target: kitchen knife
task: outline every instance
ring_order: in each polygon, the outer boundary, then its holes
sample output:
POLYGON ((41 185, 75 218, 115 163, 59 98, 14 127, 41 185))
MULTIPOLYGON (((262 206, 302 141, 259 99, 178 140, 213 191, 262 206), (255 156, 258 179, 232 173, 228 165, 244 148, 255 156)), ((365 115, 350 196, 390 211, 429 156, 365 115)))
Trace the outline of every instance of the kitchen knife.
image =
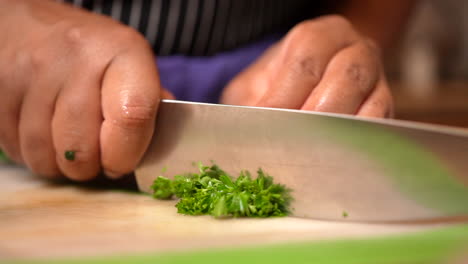
POLYGON ((213 161, 234 177, 244 168, 253 172, 260 168, 293 190, 293 216, 332 220, 401 222, 408 221, 468 220, 468 131, 460 129, 403 121, 372 118, 361 118, 348 115, 321 113, 292 110, 194 103, 172 100, 163 100, 158 111, 155 132, 150 146, 142 162, 135 172, 140 190, 148 192, 153 181, 158 175, 170 176, 197 171, 194 162, 209 164, 213 161))

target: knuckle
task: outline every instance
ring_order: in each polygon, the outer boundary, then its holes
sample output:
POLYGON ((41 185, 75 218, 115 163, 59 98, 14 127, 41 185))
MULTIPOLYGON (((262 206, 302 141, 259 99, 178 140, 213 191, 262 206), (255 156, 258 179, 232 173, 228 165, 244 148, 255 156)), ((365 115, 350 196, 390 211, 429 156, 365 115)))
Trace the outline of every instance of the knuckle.
POLYGON ((112 40, 114 42, 121 46, 126 47, 134 46, 136 45, 145 46, 149 48, 150 47, 148 42, 142 34, 134 29, 128 26, 118 25, 115 29, 109 36, 112 40))
POLYGON ((299 23, 292 29, 290 34, 294 39, 298 38, 302 38, 302 37, 310 32, 313 25, 314 25, 312 21, 311 20, 307 20, 299 23))
POLYGON ((317 59, 316 60, 313 56, 307 55, 297 55, 295 56, 294 56, 291 62, 290 68, 293 74, 297 76, 303 76, 308 78, 314 80, 318 81, 320 79, 321 73, 320 65, 317 59))
POLYGON ((65 29, 64 36, 65 45, 69 48, 77 49, 81 49, 87 42, 90 39, 86 31, 86 29, 80 26, 73 25, 65 29))
POLYGON ((121 107, 121 108, 113 122, 117 126, 126 129, 135 129, 144 128, 152 124, 156 114, 156 110, 154 106, 136 105, 131 106, 129 105, 125 105, 121 107))
POLYGON ((348 19, 341 15, 337 15, 335 14, 333 15, 329 15, 322 17, 323 19, 332 25, 336 27, 343 28, 351 28, 353 27, 352 24, 348 19))
POLYGON ((364 42, 365 47, 372 52, 372 53, 380 56, 381 52, 381 50, 377 42, 370 38, 364 38, 363 42, 364 42))
POLYGON ((350 64, 345 67, 345 74, 350 81, 351 79, 351 82, 356 83, 359 87, 364 89, 365 91, 371 84, 372 80, 371 75, 372 77, 372 71, 368 68, 363 65, 355 62, 350 64))
POLYGON ((290 30, 286 37, 287 41, 286 42, 288 47, 292 48, 301 47, 305 47, 303 46, 309 47, 313 44, 311 38, 314 39, 313 36, 320 35, 322 31, 315 20, 306 20, 299 23, 290 30))
POLYGON ((119 26, 117 31, 117 35, 123 39, 134 40, 140 40, 144 37, 139 32, 132 28, 127 26, 119 26))
POLYGON ((73 25, 68 26, 64 33, 64 45, 66 50, 79 62, 92 63, 88 68, 95 69, 103 66, 102 63, 107 61, 116 53, 124 51, 134 46, 141 47, 142 44, 147 42, 142 35, 131 27, 114 23, 106 27, 106 31, 90 28, 89 26, 73 25), (88 58, 94 58, 91 60, 88 58))
MULTIPOLYGON (((305 35, 309 34, 313 31, 318 31, 322 32, 324 30, 323 25, 326 24, 335 28, 345 28, 352 29, 353 27, 352 23, 348 19, 343 16, 339 15, 327 15, 319 18, 306 20, 299 23, 291 30, 290 35, 296 36, 301 38, 305 35)), ((328 26, 325 30, 329 30, 328 26)))
MULTIPOLYGON (((67 98, 68 100, 67 104, 63 109, 63 113, 67 120, 78 120, 82 119, 83 113, 86 113, 86 106, 90 107, 84 101, 85 98, 82 98, 77 96, 72 98, 67 98)), ((65 103, 61 102, 61 106, 65 103)))
POLYGON ((286 36, 285 41, 285 45, 287 49, 293 49, 304 47, 308 47, 312 46, 314 40, 314 36, 320 35, 321 31, 316 22, 312 20, 307 20, 299 23, 290 30, 286 36))
MULTIPOLYGON (((86 63, 87 67, 82 70, 96 70, 95 64, 99 64, 103 58, 107 58, 106 53, 102 52, 102 46, 99 41, 100 36, 95 33, 87 27, 79 25, 70 25, 64 30, 62 43, 60 44, 63 49, 61 55, 61 56, 65 55, 71 63, 86 63), (95 59, 88 59, 93 58, 95 59)), ((112 43, 111 41, 103 43, 112 43)), ((53 56, 58 56, 54 54, 53 56)))
POLYGON ((49 64, 50 60, 50 58, 47 53, 41 51, 43 50, 39 49, 38 49, 30 53, 24 53, 20 55, 19 54, 21 62, 29 66, 33 73, 34 72, 39 72, 42 70, 44 70, 45 66, 49 64))

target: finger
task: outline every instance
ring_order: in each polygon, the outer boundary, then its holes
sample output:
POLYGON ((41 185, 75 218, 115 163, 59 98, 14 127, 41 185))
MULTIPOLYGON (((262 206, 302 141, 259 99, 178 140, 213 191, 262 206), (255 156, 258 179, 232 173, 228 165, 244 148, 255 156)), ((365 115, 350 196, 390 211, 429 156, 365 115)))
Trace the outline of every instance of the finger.
POLYGON ((361 106, 357 113, 358 116, 371 117, 382 117, 389 118, 393 117, 394 113, 393 99, 390 90, 386 81, 383 77, 382 80, 378 83, 377 87, 367 99, 361 106))
POLYGON ((20 164, 24 163, 21 153, 21 150, 19 140, 19 130, 18 132, 19 124, 20 110, 22 103, 22 89, 10 89, 6 88, 1 90, 4 94, 0 97, 0 144, 0 149, 2 149, 9 158, 15 162, 20 164))
POLYGON ((160 93, 161 99, 166 99, 175 100, 175 96, 169 91, 166 89, 162 88, 161 91, 161 95, 160 93))
POLYGON ((276 43, 266 50, 259 59, 240 73, 232 80, 228 84, 224 89, 221 95, 220 101, 222 104, 256 106, 267 90, 271 87, 270 78, 270 73, 272 68, 276 68, 273 63, 270 63, 278 52, 280 45, 276 43))
POLYGON ((30 89, 29 89, 23 100, 19 124, 19 132, 21 152, 25 163, 33 172, 39 175, 47 177, 56 177, 60 175, 60 171, 55 162, 55 150, 53 144, 51 128, 51 123, 55 100, 56 89, 43 85, 43 82, 39 81, 30 89))
POLYGON ((353 30, 350 24, 345 19, 335 16, 331 16, 304 22, 295 27, 286 37, 281 44, 280 53, 272 64, 277 65, 270 75, 272 78, 271 86, 265 93, 258 103, 257 106, 288 108, 299 109, 304 103, 308 96, 321 79, 325 68, 329 61, 337 52, 353 43, 358 37, 357 33, 353 30))
POLYGON ((113 59, 104 76, 102 91, 102 101, 104 121, 101 130, 100 139, 102 164, 106 174, 114 178, 134 170, 144 153, 151 139, 154 127, 156 112, 160 97, 160 85, 158 75, 151 50, 147 47, 130 50, 113 59))
POLYGON ((100 90, 99 75, 95 72, 83 72, 86 69, 82 69, 82 73, 76 72, 74 76, 69 79, 60 93, 56 101, 54 116, 52 122, 53 136, 53 140, 56 151, 55 159, 61 171, 69 178, 81 181, 91 179, 99 173, 100 168, 99 136, 102 117, 100 106, 100 90))
POLYGON ((349 114, 356 114, 358 109, 362 103, 369 95, 375 87, 381 72, 378 52, 366 41, 361 41, 341 51, 335 56, 331 60, 327 67, 324 75, 322 79, 301 108, 304 110, 308 110, 349 114))

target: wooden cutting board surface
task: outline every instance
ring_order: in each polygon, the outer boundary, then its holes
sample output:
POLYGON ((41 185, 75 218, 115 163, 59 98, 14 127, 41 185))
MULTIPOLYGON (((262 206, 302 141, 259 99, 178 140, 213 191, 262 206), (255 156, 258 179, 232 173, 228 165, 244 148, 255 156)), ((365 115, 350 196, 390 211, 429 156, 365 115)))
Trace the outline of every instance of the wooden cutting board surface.
POLYGON ((208 216, 197 217, 177 215, 174 201, 157 201, 146 195, 107 189, 93 189, 71 184, 52 184, 36 177, 23 168, 0 164, 0 258, 38 258, 107 255, 120 254, 136 254, 148 252, 160 252, 206 248, 241 246, 296 241, 305 241, 359 237, 369 237, 400 233, 407 233, 436 228, 443 224, 370 224, 321 221, 289 217, 268 219, 232 219, 218 220, 208 216))

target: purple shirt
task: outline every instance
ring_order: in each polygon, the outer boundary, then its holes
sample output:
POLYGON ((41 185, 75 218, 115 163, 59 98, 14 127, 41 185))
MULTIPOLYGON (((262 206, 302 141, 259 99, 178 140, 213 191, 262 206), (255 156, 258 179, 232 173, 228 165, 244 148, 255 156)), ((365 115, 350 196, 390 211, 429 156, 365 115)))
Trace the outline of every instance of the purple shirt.
POLYGON ((223 89, 228 82, 240 72, 258 58, 268 47, 281 38, 281 34, 275 34, 256 42, 228 52, 220 53, 214 56, 208 57, 167 56, 157 57, 157 63, 162 85, 167 89, 173 93, 178 100, 200 102, 217 103, 223 89))

